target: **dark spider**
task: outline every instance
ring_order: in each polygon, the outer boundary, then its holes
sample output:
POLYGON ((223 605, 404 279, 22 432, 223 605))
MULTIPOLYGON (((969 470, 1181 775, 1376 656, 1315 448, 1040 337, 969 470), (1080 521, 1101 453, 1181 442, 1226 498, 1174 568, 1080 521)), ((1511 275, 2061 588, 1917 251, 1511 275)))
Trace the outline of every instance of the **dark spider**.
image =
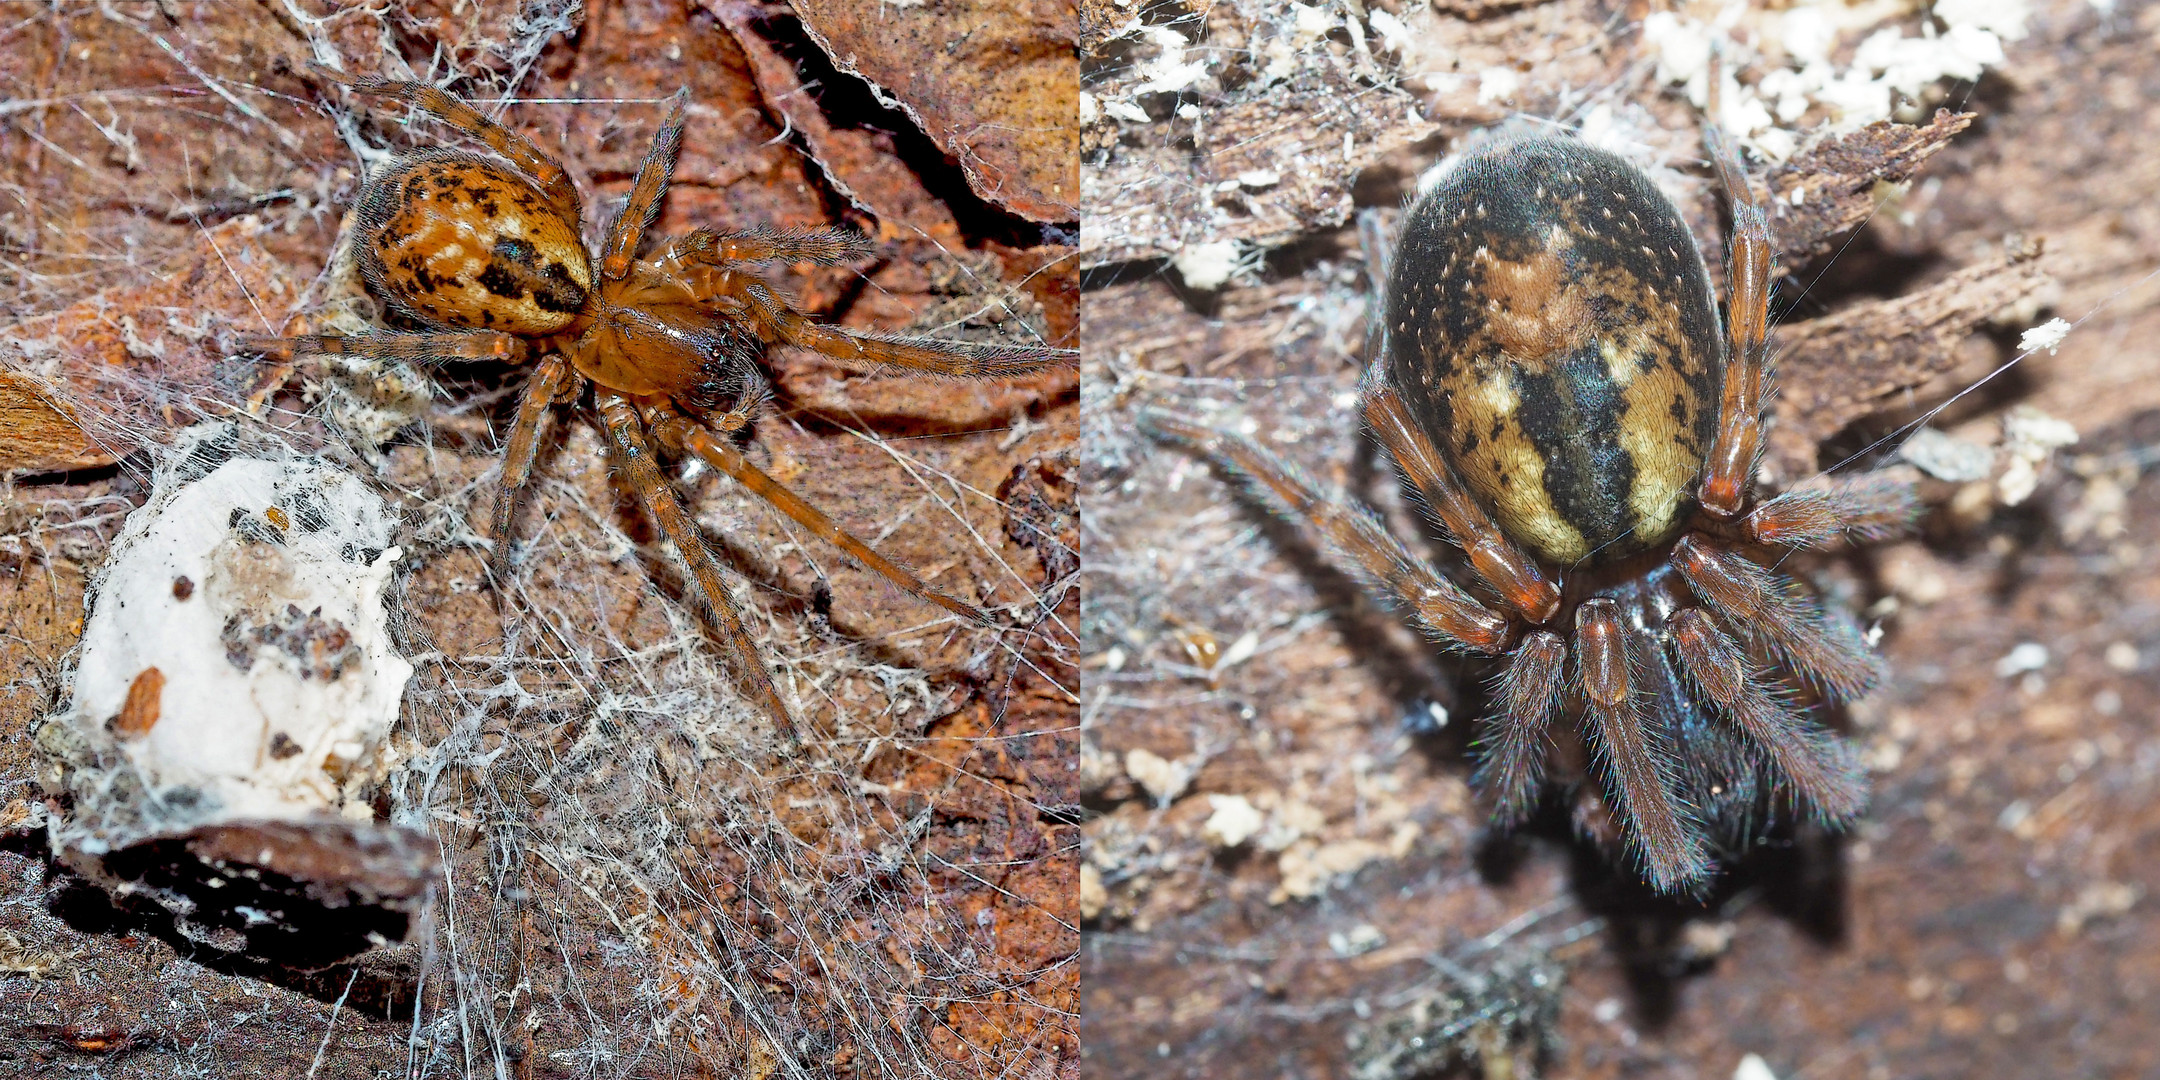
POLYGON ((356 203, 355 259, 371 291, 397 316, 426 332, 247 339, 244 349, 288 361, 300 355, 340 355, 409 360, 482 359, 537 363, 512 423, 494 515, 493 575, 507 582, 510 527, 538 447, 541 423, 553 404, 576 400, 589 382, 619 470, 684 559, 742 684, 791 744, 797 740, 792 719, 730 600, 715 562, 654 459, 653 446, 696 455, 898 587, 977 625, 998 625, 985 612, 932 586, 853 535, 753 464, 718 432, 735 432, 751 422, 769 394, 759 363, 772 344, 794 345, 844 360, 975 379, 1020 376, 1075 357, 1071 350, 986 345, 873 335, 813 323, 770 288, 748 264, 778 261, 841 265, 869 254, 868 240, 846 230, 718 232, 702 228, 671 240, 656 260, 636 258, 644 231, 656 216, 679 151, 688 91, 679 92, 595 258, 581 240, 581 200, 562 166, 524 137, 429 84, 351 77, 314 66, 315 73, 354 91, 402 101, 481 141, 503 160, 447 149, 416 150, 369 176, 356 203))
POLYGON ((1474 598, 1407 549, 1372 515, 1247 439, 1155 410, 1142 414, 1144 428, 1204 454, 1277 511, 1320 532, 1335 562, 1364 581, 1441 645, 1508 659, 1479 740, 1479 783, 1493 794, 1497 824, 1518 825, 1536 808, 1549 757, 1603 781, 1576 787, 1576 827, 1609 848, 1630 850, 1660 892, 1700 892, 1713 872, 1712 836, 1742 836, 1757 807, 1776 794, 1830 828, 1849 823, 1865 807, 1866 781, 1852 750, 1802 708, 1778 668, 1827 703, 1853 700, 1881 677, 1878 661, 1859 637, 1767 567, 1784 551, 1887 536, 1909 525, 1916 505, 1908 486, 1870 475, 1797 489, 1759 503, 1752 490, 1770 384, 1767 313, 1773 249, 1766 219, 1732 147, 1712 123, 1704 138, 1731 206, 1728 316, 1721 327, 1701 255, 1671 201, 1624 159, 1564 137, 1501 138, 1471 151, 1407 212, 1399 257, 1374 259, 1373 278, 1389 282, 1375 357, 1360 387, 1365 418, 1494 603, 1474 598))

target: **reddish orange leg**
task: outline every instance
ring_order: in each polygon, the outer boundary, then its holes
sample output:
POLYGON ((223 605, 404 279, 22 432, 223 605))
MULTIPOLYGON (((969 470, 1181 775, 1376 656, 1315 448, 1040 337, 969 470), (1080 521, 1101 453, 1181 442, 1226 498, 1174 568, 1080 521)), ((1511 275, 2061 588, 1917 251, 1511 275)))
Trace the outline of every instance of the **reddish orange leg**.
POLYGON ((1294 467, 1245 439, 1207 428, 1187 419, 1148 409, 1139 417, 1142 429, 1157 438, 1186 446, 1211 460, 1286 519, 1308 525, 1321 535, 1340 569, 1373 584, 1377 596, 1408 610, 1426 633, 1440 643, 1494 656, 1507 646, 1508 619, 1477 602, 1408 551, 1379 521, 1338 493, 1323 494, 1294 467))
POLYGON ((1474 570, 1500 594, 1505 603, 1530 621, 1541 624, 1551 619, 1559 609, 1559 590, 1547 580, 1535 562, 1514 546, 1456 483, 1432 443, 1412 419, 1396 392, 1375 381, 1369 381, 1365 395, 1365 413, 1368 421, 1448 533, 1465 551, 1474 570))
POLYGON ((632 190, 619 214, 611 224, 601 248, 600 269, 605 280, 618 281, 627 276, 644 233, 658 213, 661 199, 667 190, 680 150, 688 93, 685 87, 672 96, 669 110, 641 166, 632 190))
POLYGON ((495 547, 490 560, 490 572, 501 587, 510 584, 509 561, 512 544, 512 524, 537 452, 542 424, 549 406, 565 396, 565 392, 579 382, 569 362, 560 354, 550 354, 538 364, 519 402, 505 452, 498 492, 493 509, 493 535, 495 547))
POLYGON ((1879 661, 1853 633, 1827 620, 1814 602, 1795 594, 1790 587, 1748 559, 1712 547, 1690 534, 1675 544, 1673 560, 1691 590, 1732 626, 1747 628, 1767 642, 1786 667, 1835 700, 1851 700, 1873 686, 1880 677, 1879 661))
POLYGON ((1684 671, 1697 688, 1769 758, 1771 765, 1784 774, 1803 803, 1820 823, 1834 827, 1850 821, 1863 810, 1867 794, 1864 775, 1849 749, 1825 729, 1765 691, 1750 670, 1745 655, 1708 612, 1688 608, 1675 614, 1669 625, 1670 641, 1684 671))
POLYGON ((404 333, 379 331, 356 337, 309 335, 290 337, 245 336, 238 341, 238 351, 285 361, 307 356, 351 356, 370 359, 417 361, 497 360, 521 365, 529 355, 529 345, 524 339, 505 333, 486 331, 443 333, 404 333))
POLYGON ((1762 445, 1764 430, 1761 414, 1770 385, 1767 336, 1769 291, 1774 250, 1765 212, 1752 192, 1736 150, 1718 125, 1721 65, 1714 55, 1710 69, 1705 142, 1729 201, 1733 219, 1727 280, 1730 293, 1726 321, 1728 352, 1716 437, 1706 461, 1699 497, 1702 508, 1714 516, 1728 519, 1740 514, 1762 445))
POLYGON ((1566 649, 1560 636, 1542 630, 1528 634, 1513 654, 1500 685, 1498 714, 1486 720, 1479 744, 1482 760, 1477 779, 1480 786, 1495 793, 1494 821, 1503 828, 1521 823, 1534 810, 1543 776, 1550 726, 1563 696, 1566 649))
POLYGON ((1893 478, 1871 474, 1833 482, 1827 486, 1796 489, 1784 493, 1758 506, 1746 519, 1749 538, 1765 543, 1802 548, 1821 548, 1849 535, 1866 540, 1885 539, 1908 530, 1920 509, 1912 485, 1893 478))
POLYGON ((909 593, 978 625, 997 625, 986 612, 928 584, 908 568, 884 556, 750 462, 739 450, 684 415, 663 407, 651 429, 652 437, 670 452, 695 454, 870 570, 876 572, 909 593))
POLYGON ((1661 892, 1678 892, 1703 881, 1711 868, 1699 828, 1675 792, 1667 734, 1647 723, 1634 687, 1628 633, 1612 600, 1598 598, 1585 601, 1578 609, 1574 664, 1587 706, 1591 741, 1603 752, 1609 772, 1609 790, 1621 810, 1616 816, 1630 835, 1654 887, 1661 892))
POLYGON ((722 271, 704 277, 705 300, 723 296, 741 303, 746 314, 778 340, 842 360, 893 366, 965 378, 999 378, 1023 375, 1078 358, 1076 351, 1042 347, 990 345, 866 334, 816 324, 781 301, 763 281, 738 272, 722 271))
POLYGON ((573 224, 579 222, 581 205, 574 185, 561 165, 524 136, 492 120, 457 98, 426 83, 351 76, 311 62, 308 69, 322 78, 362 94, 389 98, 416 107, 454 128, 481 141, 537 181, 552 208, 573 224))
POLYGON ((824 265, 840 265, 868 257, 874 251, 868 238, 852 229, 776 230, 765 226, 746 231, 724 233, 702 228, 675 239, 670 246, 670 255, 681 262, 726 268, 726 263, 775 261, 793 263, 806 262, 824 265))
POLYGON ((606 391, 599 395, 599 408, 619 469, 688 566, 709 621, 719 633, 748 697, 770 716, 789 747, 800 744, 792 714, 781 697, 728 595, 717 565, 693 523, 667 483, 654 457, 637 410, 621 395, 606 391))

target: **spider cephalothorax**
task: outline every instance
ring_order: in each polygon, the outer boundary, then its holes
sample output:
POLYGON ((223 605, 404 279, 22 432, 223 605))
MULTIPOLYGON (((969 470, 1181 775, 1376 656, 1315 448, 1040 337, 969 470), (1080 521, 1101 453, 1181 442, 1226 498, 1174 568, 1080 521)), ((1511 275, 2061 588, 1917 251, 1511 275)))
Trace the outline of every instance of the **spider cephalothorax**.
POLYGON ((311 336, 248 340, 249 350, 277 356, 333 355, 430 360, 489 358, 535 365, 511 429, 494 516, 496 576, 506 579, 515 501, 530 475, 542 422, 552 404, 576 399, 589 382, 619 470, 689 566, 699 595, 747 692, 792 741, 794 723, 727 594, 716 564, 652 456, 653 445, 699 457, 902 589, 976 624, 993 624, 981 609, 938 589, 857 538, 761 470, 714 430, 737 431, 752 419, 768 393, 759 362, 771 344, 795 345, 839 359, 958 377, 995 378, 1025 374, 1072 357, 1070 351, 876 336, 815 324, 793 308, 750 269, 759 262, 846 263, 869 253, 867 240, 849 231, 695 231, 670 241, 656 259, 637 258, 645 229, 656 215, 680 147, 688 91, 677 94, 624 205, 595 255, 582 242, 582 203, 564 168, 527 139, 428 84, 352 78, 315 67, 317 73, 354 91, 405 101, 488 146, 500 159, 445 149, 418 150, 371 175, 356 206, 355 261, 370 290, 396 318, 420 332, 381 331, 362 337, 311 336))
POLYGON ((1633 165, 1568 137, 1501 137, 1465 153, 1408 212, 1398 253, 1371 268, 1387 285, 1375 356, 1361 389, 1365 417, 1433 518, 1462 549, 1484 599, 1472 597, 1398 542, 1373 515, 1318 487, 1254 442, 1157 411, 1144 420, 1158 435, 1200 449, 1276 509, 1317 529, 1332 554, 1441 644, 1506 659, 1493 715, 1483 723, 1480 776, 1504 825, 1521 821, 1536 805, 1550 758, 1601 781, 1575 788, 1579 829, 1635 853, 1650 883, 1664 891, 1696 891, 1713 873, 1712 837, 1743 841, 1759 806, 1774 795, 1829 826, 1846 823, 1864 808, 1865 782, 1851 750, 1796 703, 1803 692, 1830 703, 1858 696, 1878 679, 1877 661, 1858 636, 1762 564, 1773 552, 1891 534, 1909 521, 1914 503, 1907 487, 1871 476, 1808 486, 1759 502, 1751 489, 1768 389, 1767 310, 1772 251, 1767 223, 1733 152, 1713 128, 1705 135, 1732 208, 1729 304, 1722 334, 1704 263, 1676 209, 1633 165))

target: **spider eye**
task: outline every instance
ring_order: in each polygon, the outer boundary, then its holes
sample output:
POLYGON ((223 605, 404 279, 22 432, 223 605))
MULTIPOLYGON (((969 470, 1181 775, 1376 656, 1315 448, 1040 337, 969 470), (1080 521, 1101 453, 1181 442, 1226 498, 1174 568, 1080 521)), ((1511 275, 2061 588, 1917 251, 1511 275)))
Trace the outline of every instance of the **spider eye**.
POLYGON ((530 263, 534 254, 534 248, 525 241, 513 239, 503 239, 498 241, 494 247, 495 254, 509 261, 522 264, 530 263))

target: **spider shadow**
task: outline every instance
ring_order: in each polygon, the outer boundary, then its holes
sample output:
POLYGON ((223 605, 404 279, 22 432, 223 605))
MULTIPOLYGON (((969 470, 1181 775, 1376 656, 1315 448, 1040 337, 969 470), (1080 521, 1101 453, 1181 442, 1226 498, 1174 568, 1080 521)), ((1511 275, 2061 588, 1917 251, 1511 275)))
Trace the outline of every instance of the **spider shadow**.
POLYGON ((1685 984, 1712 971, 1725 945, 1716 926, 1758 905, 1822 948, 1839 948, 1848 938, 1850 887, 1844 857, 1844 835, 1785 819, 1755 833, 1749 848, 1717 852, 1720 873, 1700 896, 1676 896, 1655 891, 1642 877, 1575 830, 1564 798, 1550 791, 1533 817, 1514 831, 1488 830, 1475 856, 1479 872, 1488 884, 1504 887, 1542 846, 1566 851, 1570 890, 1586 912, 1605 921, 1604 942, 1624 974, 1638 1024, 1653 1032, 1667 1027, 1677 1014, 1685 984))
POLYGON ((416 949, 397 948, 326 966, 302 967, 292 965, 305 959, 272 949, 238 952, 207 946, 187 934, 174 913, 152 902, 119 900, 58 862, 47 847, 43 832, 0 833, 0 849, 43 863, 47 911, 78 933, 113 938, 124 947, 129 936, 142 935, 164 942, 181 958, 223 974, 266 982, 326 1003, 337 1003, 380 1021, 409 1021, 417 998, 420 969, 416 949))
MULTIPOLYGON (((1360 670, 1373 678, 1394 707, 1394 720, 1421 754, 1454 768, 1466 768, 1470 758, 1470 725, 1442 719, 1462 716, 1466 697, 1460 688, 1480 681, 1472 676, 1484 666, 1472 659, 1449 655, 1436 646, 1420 647, 1402 617, 1383 608, 1357 579, 1337 567, 1307 538, 1298 523, 1285 519, 1234 482, 1224 487, 1268 545, 1314 593, 1317 608, 1323 611, 1346 647, 1357 656, 1360 670)), ((1371 440, 1362 438, 1351 463, 1352 499, 1370 509, 1372 504, 1356 496, 1380 477, 1371 440)))

